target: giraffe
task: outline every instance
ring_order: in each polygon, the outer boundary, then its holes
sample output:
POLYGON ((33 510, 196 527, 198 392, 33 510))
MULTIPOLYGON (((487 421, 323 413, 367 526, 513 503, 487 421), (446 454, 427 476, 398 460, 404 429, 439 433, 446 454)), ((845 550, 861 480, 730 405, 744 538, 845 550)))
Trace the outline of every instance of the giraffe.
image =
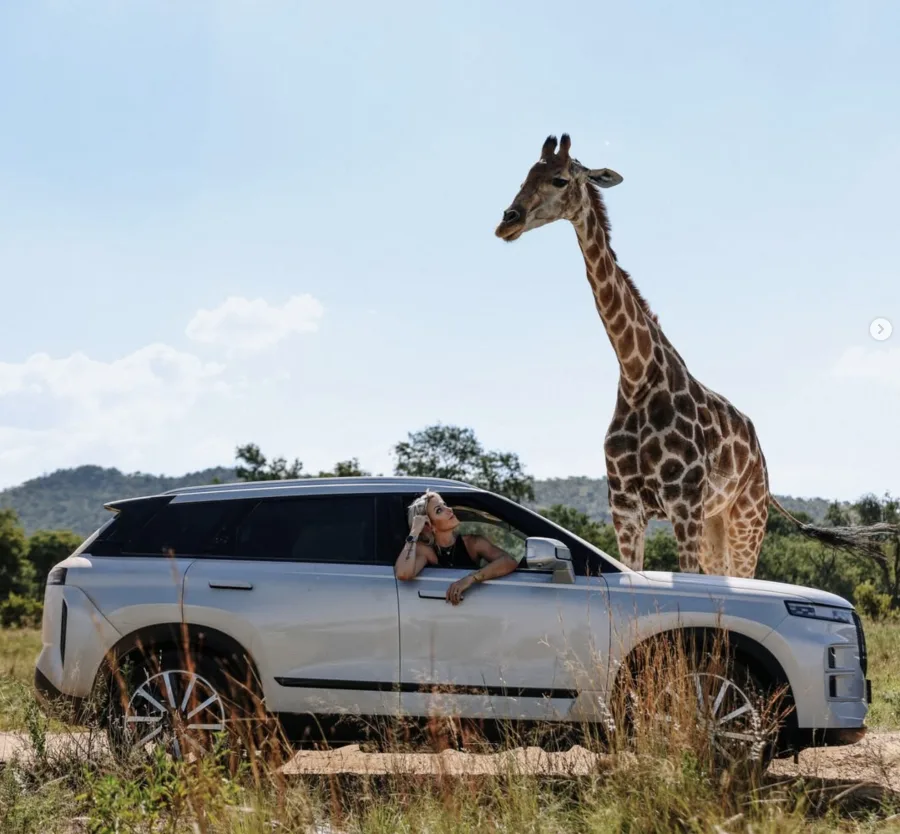
POLYGON ((770 495, 766 462, 752 421, 727 400, 695 379, 663 331, 657 318, 609 245, 610 226, 600 189, 618 185, 624 178, 608 168, 588 169, 570 155, 571 138, 564 133, 558 144, 555 135, 545 139, 539 161, 533 165, 494 234, 509 243, 532 229, 565 218, 574 226, 597 309, 620 365, 616 405, 604 443, 610 507, 622 561, 636 571, 643 568, 645 530, 649 518, 664 518, 671 522, 677 542, 680 571, 747 577, 753 577, 766 528, 770 501, 799 525, 770 495))

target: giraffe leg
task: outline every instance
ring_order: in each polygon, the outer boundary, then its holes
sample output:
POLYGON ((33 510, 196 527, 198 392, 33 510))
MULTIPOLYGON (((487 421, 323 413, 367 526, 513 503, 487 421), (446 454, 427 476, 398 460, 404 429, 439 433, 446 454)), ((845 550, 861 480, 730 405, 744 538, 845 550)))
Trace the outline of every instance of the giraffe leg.
POLYGON ((620 561, 632 569, 638 571, 643 570, 645 535, 645 529, 646 525, 638 515, 626 515, 613 511, 613 522, 616 532, 620 561))
POLYGON ((625 564, 634 570, 642 570, 644 558, 644 543, 646 523, 639 494, 610 489, 610 505, 613 522, 617 537, 620 559, 625 564))
POLYGON ((765 475, 761 467, 752 477, 745 488, 728 511, 726 531, 731 562, 731 575, 746 578, 754 578, 759 554, 766 529, 768 514, 768 492, 765 482, 765 475))
POLYGON ((704 524, 703 525, 704 511, 702 500, 693 496, 688 498, 683 496, 664 503, 664 511, 667 519, 671 522, 678 547, 680 572, 699 573, 701 565, 700 558, 704 524))
POLYGON ((705 520, 703 528, 700 555, 700 563, 705 574, 716 575, 731 575, 731 562, 728 537, 726 532, 725 515, 719 514, 705 520))

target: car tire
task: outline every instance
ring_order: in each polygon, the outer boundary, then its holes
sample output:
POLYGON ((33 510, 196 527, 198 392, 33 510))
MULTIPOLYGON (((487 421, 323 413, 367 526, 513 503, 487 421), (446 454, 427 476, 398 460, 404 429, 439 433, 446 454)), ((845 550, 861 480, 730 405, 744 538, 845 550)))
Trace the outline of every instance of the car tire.
MULTIPOLYGON (((634 669, 625 693, 625 733, 629 747, 634 748, 639 734, 653 728, 657 735, 651 738, 673 743, 684 743, 710 754, 709 761, 717 769, 755 771, 766 766, 772 758, 777 727, 770 717, 774 701, 770 689, 747 664, 732 655, 726 656, 716 663, 705 646, 685 648, 677 671, 670 675, 660 666, 655 666, 655 674, 648 676, 634 669)), ((653 647, 671 653, 672 644, 653 647)))
POLYGON ((110 679, 107 730, 110 749, 117 759, 122 760, 150 753, 161 746, 172 759, 189 759, 208 755, 216 745, 222 743, 233 753, 244 747, 252 747, 260 738, 259 728, 266 720, 258 687, 246 681, 246 665, 243 670, 237 659, 214 655, 200 656, 168 648, 139 655, 132 652, 110 679))

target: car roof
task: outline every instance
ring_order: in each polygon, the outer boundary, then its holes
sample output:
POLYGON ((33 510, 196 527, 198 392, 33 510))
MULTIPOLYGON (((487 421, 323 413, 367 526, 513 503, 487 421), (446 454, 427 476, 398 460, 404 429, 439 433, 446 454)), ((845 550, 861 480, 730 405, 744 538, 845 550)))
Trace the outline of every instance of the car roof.
POLYGON ((334 477, 242 482, 188 486, 169 490, 156 496, 146 496, 109 502, 105 506, 109 509, 115 509, 131 502, 153 497, 172 496, 172 503, 183 503, 197 501, 228 500, 252 498, 347 494, 402 493, 423 493, 427 490, 447 492, 483 492, 480 488, 458 480, 427 477, 414 477, 360 476, 354 477, 334 477))

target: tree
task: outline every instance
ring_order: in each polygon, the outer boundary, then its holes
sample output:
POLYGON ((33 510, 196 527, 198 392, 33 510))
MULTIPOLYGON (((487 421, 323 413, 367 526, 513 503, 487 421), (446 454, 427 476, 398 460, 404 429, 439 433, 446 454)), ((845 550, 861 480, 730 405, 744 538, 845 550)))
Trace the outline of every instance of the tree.
POLYGON ((672 534, 664 530, 659 530, 651 536, 647 536, 645 540, 644 569, 649 570, 676 572, 680 570, 680 566, 677 541, 672 534))
POLYGON ((881 500, 871 493, 863 496, 852 506, 852 511, 859 519, 861 524, 867 526, 882 524, 894 525, 893 532, 886 537, 880 548, 880 552, 872 553, 868 558, 879 572, 883 592, 889 594, 892 608, 900 608, 900 526, 900 500, 887 493, 881 500))
POLYGON ((594 545, 609 555, 617 559, 619 554, 615 532, 613 527, 601 521, 595 521, 586 514, 572 507, 560 504, 555 504, 548 508, 539 509, 540 514, 589 543, 594 545))
POLYGON ((829 506, 825 516, 825 520, 829 525, 837 527, 843 527, 848 526, 852 523, 849 514, 841 505, 838 501, 833 501, 829 506))
MULTIPOLYGON (((331 471, 319 471, 318 475, 306 474, 302 473, 303 465, 297 458, 292 464, 288 465, 285 458, 277 458, 269 462, 256 444, 247 444, 236 449, 236 456, 241 465, 236 466, 235 471, 238 478, 244 481, 268 481, 268 480, 339 477, 354 477, 367 476, 371 474, 361 469, 357 458, 337 462, 331 471)), ((216 477, 211 483, 221 483, 216 477)))
POLYGON ((517 455, 506 452, 485 452, 472 429, 438 424, 409 434, 408 439, 397 444, 393 449, 396 458, 395 475, 444 478, 458 480, 499 493, 520 503, 524 500, 534 500, 533 479, 526 474, 517 455))
POLYGON ((82 544, 82 537, 71 531, 65 530, 38 530, 28 540, 27 558, 33 568, 37 587, 42 586, 51 568, 57 563, 63 560, 82 544))
POLYGON ((320 471, 317 477, 358 477, 371 475, 370 473, 361 469, 357 457, 352 459, 336 463, 332 471, 320 471))
POLYGON ((292 464, 288 465, 285 458, 279 457, 269 462, 255 443, 237 447, 236 456, 241 463, 235 468, 236 476, 243 481, 263 481, 301 478, 302 464, 297 458, 292 464))
POLYGON ((27 541, 24 531, 19 523, 17 514, 12 509, 0 509, 0 601, 7 599, 12 592, 23 595, 32 592, 34 575, 30 564, 27 559, 27 541))

